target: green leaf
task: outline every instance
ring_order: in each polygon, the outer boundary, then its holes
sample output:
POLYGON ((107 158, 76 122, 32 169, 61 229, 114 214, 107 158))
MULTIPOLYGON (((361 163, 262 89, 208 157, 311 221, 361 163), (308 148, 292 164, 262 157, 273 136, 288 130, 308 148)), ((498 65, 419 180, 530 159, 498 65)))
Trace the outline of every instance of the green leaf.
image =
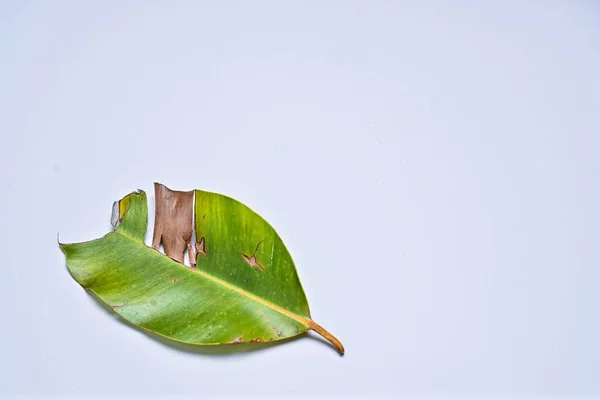
POLYGON ((262 218, 242 203, 222 195, 196 190, 193 194, 195 198, 194 214, 195 242, 188 245, 182 241, 189 238, 191 227, 186 227, 185 218, 174 222, 181 213, 183 196, 191 196, 191 192, 176 192, 156 183, 157 209, 154 249, 143 244, 147 226, 147 213, 146 195, 143 191, 132 193, 115 203, 113 219, 116 229, 99 239, 87 242, 60 245, 65 254, 68 268, 74 279, 84 288, 92 292, 123 318, 139 327, 174 340, 191 344, 204 345, 275 341, 295 336, 311 329, 324 336, 343 354, 343 347, 339 341, 311 319, 308 303, 289 252, 273 228, 262 218), (180 263, 186 244, 195 268, 180 263), (170 258, 156 250, 161 239, 170 258))

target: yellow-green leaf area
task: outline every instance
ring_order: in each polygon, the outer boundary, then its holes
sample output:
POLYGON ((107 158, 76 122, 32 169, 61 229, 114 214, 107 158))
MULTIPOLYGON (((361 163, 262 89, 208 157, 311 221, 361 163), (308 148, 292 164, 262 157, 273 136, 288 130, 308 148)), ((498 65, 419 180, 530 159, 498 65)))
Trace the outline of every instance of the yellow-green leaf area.
POLYGON ((197 265, 198 269, 251 293, 270 303, 275 304, 299 316, 310 318, 308 303, 289 252, 276 232, 270 224, 244 204, 226 196, 208 192, 196 190, 195 217, 197 242, 204 238, 205 254, 197 254, 197 265))

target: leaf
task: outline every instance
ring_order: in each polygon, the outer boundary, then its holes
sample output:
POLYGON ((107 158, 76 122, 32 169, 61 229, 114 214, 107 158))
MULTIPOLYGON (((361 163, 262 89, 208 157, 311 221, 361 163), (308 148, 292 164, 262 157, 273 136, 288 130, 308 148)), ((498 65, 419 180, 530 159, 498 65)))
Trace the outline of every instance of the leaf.
POLYGON ((312 329, 327 339, 343 354, 343 346, 337 339, 311 319, 308 303, 289 252, 273 228, 262 218, 242 203, 222 195, 198 190, 191 192, 174 191, 155 183, 156 201, 156 220, 152 248, 144 244, 148 216, 145 191, 133 192, 114 204, 112 222, 116 229, 101 238, 87 242, 59 245, 66 256, 67 267, 75 280, 109 306, 124 319, 144 329, 177 341, 198 345, 208 345, 275 341, 295 336, 312 329), (193 267, 182 264, 184 251, 189 251, 193 267), (162 241, 167 256, 157 250, 162 241), (193 230, 197 237, 190 243, 193 230))

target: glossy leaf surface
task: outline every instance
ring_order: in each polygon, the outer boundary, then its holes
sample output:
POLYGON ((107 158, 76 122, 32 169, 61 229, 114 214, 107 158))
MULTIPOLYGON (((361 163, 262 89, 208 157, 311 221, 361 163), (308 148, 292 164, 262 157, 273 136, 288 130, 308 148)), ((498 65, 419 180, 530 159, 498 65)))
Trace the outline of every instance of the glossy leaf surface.
POLYGON ((92 292, 123 318, 142 328, 177 341, 201 345, 273 341, 291 337, 313 329, 330 341, 343 353, 341 343, 311 319, 307 301, 290 254, 275 231, 265 220, 241 203, 223 195, 195 190, 194 228, 197 240, 192 245, 197 251, 196 268, 190 268, 145 245, 144 240, 147 224, 146 194, 142 191, 125 196, 115 207, 117 226, 115 230, 99 239, 87 242, 60 245, 66 256, 68 269, 75 280, 83 287, 92 292))

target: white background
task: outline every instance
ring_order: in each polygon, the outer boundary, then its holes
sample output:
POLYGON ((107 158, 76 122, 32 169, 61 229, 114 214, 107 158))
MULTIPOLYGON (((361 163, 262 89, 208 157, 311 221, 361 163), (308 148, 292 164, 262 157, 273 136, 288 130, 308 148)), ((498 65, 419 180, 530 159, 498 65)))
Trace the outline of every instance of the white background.
POLYGON ((600 3, 593 1, 399 2, 158 2, 4 1, 0 3, 0 251, 0 394, 65 395, 263 394, 493 396, 600 396, 599 230, 600 116, 600 3), (197 188, 224 193, 246 203, 275 226, 293 255, 315 319, 342 340, 348 352, 343 358, 314 335, 256 351, 189 350, 161 343, 122 323, 100 307, 70 278, 55 237, 67 242, 93 239, 107 233, 112 202, 138 187, 152 193, 153 180, 180 190, 197 188))

